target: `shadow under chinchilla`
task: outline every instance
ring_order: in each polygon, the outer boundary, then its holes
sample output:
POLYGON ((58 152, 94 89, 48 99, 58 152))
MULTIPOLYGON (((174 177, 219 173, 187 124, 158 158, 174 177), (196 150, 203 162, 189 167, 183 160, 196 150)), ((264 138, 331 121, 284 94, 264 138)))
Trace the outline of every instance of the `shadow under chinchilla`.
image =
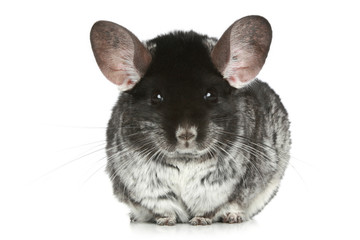
POLYGON ((160 235, 168 236, 170 234, 176 238, 176 236, 179 237, 183 235, 186 236, 196 236, 197 234, 206 235, 210 234, 215 237, 222 237, 227 236, 223 234, 226 234, 240 232, 248 232, 249 230, 257 228, 258 224, 256 220, 251 220, 238 224, 214 223, 213 224, 204 226, 193 226, 189 224, 183 223, 179 223, 173 226, 161 226, 151 223, 130 223, 129 225, 131 232, 135 235, 143 236, 148 236, 153 235, 158 237, 160 235))

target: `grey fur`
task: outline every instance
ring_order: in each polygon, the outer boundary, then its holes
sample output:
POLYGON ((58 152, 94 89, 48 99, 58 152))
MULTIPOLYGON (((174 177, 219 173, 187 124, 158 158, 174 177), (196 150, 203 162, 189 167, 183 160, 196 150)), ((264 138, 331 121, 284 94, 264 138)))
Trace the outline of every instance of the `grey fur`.
MULTIPOLYGON (((167 132, 159 118, 149 118, 140 108, 148 103, 141 103, 139 109, 133 107, 133 99, 129 93, 125 92, 121 94, 114 108, 107 130, 107 171, 112 182, 115 196, 130 207, 132 221, 152 221, 162 225, 172 225, 176 222, 189 222, 194 225, 206 225, 218 221, 233 223, 248 220, 261 211, 266 204, 273 198, 277 191, 290 157, 290 136, 288 115, 277 94, 265 83, 257 79, 240 89, 233 88, 230 101, 234 104, 233 114, 221 122, 212 116, 208 116, 207 126, 204 139, 195 152, 181 153, 167 141, 167 132)), ((202 43, 210 54, 216 43, 216 39, 202 36, 202 43)), ((156 55, 156 43, 149 41, 147 47, 152 56, 156 55)))
MULTIPOLYGON (((278 96, 266 83, 257 80, 245 88, 237 90, 236 98, 238 102, 238 108, 236 112, 240 119, 238 123, 237 142, 231 145, 226 144, 228 156, 223 152, 218 152, 216 157, 215 169, 209 171, 201 177, 198 186, 227 184, 230 179, 236 179, 236 185, 226 202, 234 202, 246 211, 254 198, 264 190, 269 182, 274 178, 281 179, 289 161, 290 140, 289 123, 287 113, 278 96), (255 140, 248 139, 248 131, 256 135, 255 140)), ((168 199, 183 206, 189 217, 184 220, 177 217, 178 222, 186 222, 197 215, 192 206, 187 204, 182 198, 181 193, 175 193, 167 180, 159 178, 157 173, 163 171, 172 172, 168 175, 177 174, 181 171, 175 163, 180 159, 174 159, 161 154, 156 157, 152 156, 140 156, 138 146, 132 146, 125 137, 127 128, 124 119, 131 118, 128 112, 129 106, 125 95, 120 98, 109 123, 107 152, 108 160, 107 170, 113 182, 114 192, 120 201, 142 208, 152 216, 133 216, 133 220, 146 221, 155 221, 158 214, 152 210, 142 206, 143 198, 136 198, 132 191, 137 188, 136 182, 147 179, 149 191, 154 193, 153 198, 159 200, 168 199), (146 177, 128 174, 130 170, 134 170, 146 167, 145 163, 151 158, 153 166, 146 177), (158 195, 156 189, 167 189, 164 193, 158 195), (134 178, 132 184, 127 185, 128 178, 134 178)), ((266 199, 264 205, 249 215, 242 216, 242 221, 249 219, 259 212, 276 193, 277 187, 270 198, 266 199)), ((154 131, 161 127, 145 121, 139 124, 140 129, 150 129, 154 131)), ((220 206, 214 206, 214 210, 203 214, 214 217, 220 206)), ((153 142, 159 137, 148 134, 148 141, 153 142)), ((204 162, 210 157, 202 156, 204 162)), ((180 160, 187 164, 187 158, 180 160)), ((214 220, 222 221, 222 217, 214 220)))

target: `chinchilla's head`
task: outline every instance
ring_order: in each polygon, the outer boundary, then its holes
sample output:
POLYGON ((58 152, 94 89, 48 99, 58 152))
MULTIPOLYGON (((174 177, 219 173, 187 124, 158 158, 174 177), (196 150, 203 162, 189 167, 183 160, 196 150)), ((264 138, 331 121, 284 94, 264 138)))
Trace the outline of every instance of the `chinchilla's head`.
POLYGON ((146 155, 151 156, 160 155, 169 157, 188 158, 213 155, 218 148, 226 151, 226 146, 235 140, 235 134, 239 125, 238 103, 234 93, 251 82, 256 76, 265 62, 271 41, 271 28, 267 20, 258 16, 248 16, 237 21, 228 28, 218 42, 193 32, 176 32, 161 36, 142 44, 135 35, 123 27, 111 22, 101 21, 94 24, 91 33, 91 42, 95 57, 102 72, 110 81, 117 85, 122 93, 117 104, 114 109, 112 120, 115 124, 112 130, 118 134, 127 147, 146 155))

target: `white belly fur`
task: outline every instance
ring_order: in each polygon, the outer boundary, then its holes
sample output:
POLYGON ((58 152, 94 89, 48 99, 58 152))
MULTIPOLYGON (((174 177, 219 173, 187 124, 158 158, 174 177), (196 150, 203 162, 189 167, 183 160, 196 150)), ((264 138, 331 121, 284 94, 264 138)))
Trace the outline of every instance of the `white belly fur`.
POLYGON ((130 171, 125 171, 120 173, 121 177, 127 188, 131 190, 131 198, 140 202, 141 206, 130 204, 134 218, 139 221, 149 221, 154 213, 163 216, 170 216, 177 217, 182 222, 188 222, 191 216, 200 216, 218 209, 213 221, 217 221, 225 214, 231 212, 241 213, 243 220, 247 220, 253 215, 264 207, 278 187, 280 180, 278 177, 274 177, 268 184, 265 190, 263 191, 254 198, 247 209, 241 209, 239 205, 235 204, 227 204, 228 198, 232 193, 237 182, 236 179, 229 179, 221 184, 213 184, 201 183, 201 179, 216 169, 216 161, 209 160, 201 163, 187 163, 179 162, 171 164, 179 169, 168 167, 152 162, 146 162, 146 166, 131 168, 136 170, 130 171), (178 198, 157 198, 160 196, 165 196, 170 192, 174 193, 178 198), (162 184, 156 184, 157 179, 162 184))

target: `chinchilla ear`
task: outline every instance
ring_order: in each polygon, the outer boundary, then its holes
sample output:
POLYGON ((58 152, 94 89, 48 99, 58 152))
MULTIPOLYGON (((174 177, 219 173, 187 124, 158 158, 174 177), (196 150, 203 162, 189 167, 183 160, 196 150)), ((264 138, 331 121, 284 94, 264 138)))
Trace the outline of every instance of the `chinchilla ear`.
POLYGON ((144 75, 151 61, 151 55, 144 45, 139 41, 137 37, 124 27, 114 23, 106 21, 98 21, 93 26, 91 30, 90 37, 92 48, 97 62, 102 72, 110 81, 119 86, 120 91, 125 91, 131 89, 144 75))
POLYGON ((264 18, 260 16, 248 16, 238 20, 231 25, 225 32, 214 47, 211 54, 212 60, 218 70, 229 83, 232 86, 236 88, 240 88, 251 82, 257 75, 264 64, 270 47, 272 36, 272 31, 269 22, 264 18))

